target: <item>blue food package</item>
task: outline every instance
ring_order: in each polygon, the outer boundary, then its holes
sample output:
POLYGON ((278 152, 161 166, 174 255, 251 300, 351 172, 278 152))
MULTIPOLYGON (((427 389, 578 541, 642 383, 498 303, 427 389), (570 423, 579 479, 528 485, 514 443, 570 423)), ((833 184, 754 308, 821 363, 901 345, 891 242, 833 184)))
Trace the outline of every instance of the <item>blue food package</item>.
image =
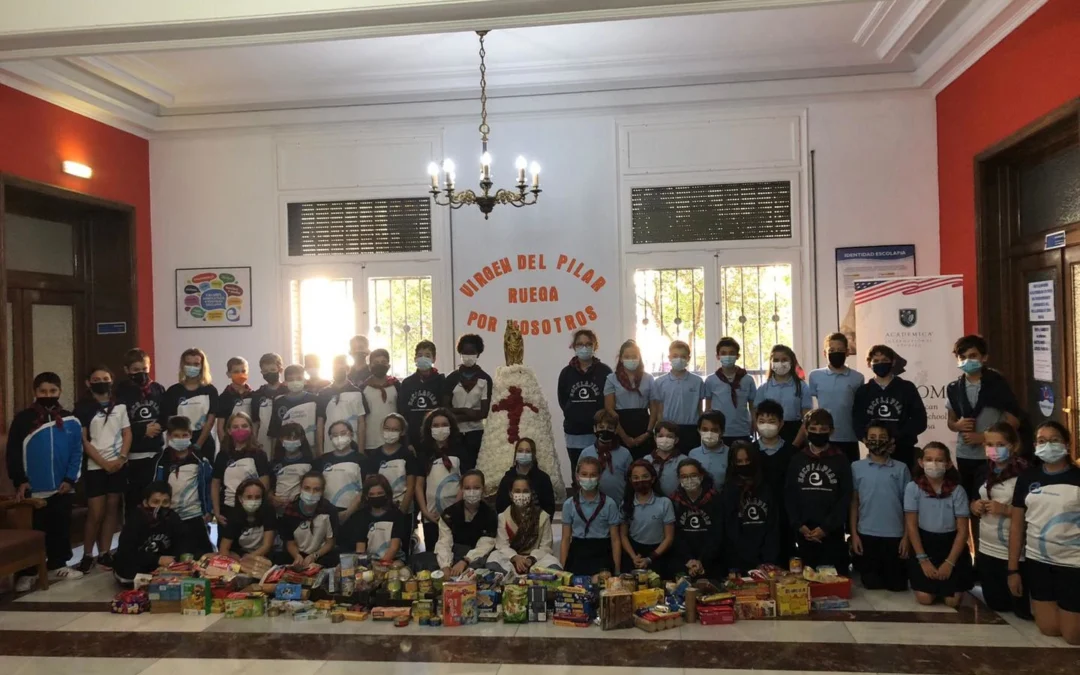
POLYGON ((302 587, 300 584, 288 583, 278 583, 275 589, 275 598, 279 600, 302 600, 302 587))

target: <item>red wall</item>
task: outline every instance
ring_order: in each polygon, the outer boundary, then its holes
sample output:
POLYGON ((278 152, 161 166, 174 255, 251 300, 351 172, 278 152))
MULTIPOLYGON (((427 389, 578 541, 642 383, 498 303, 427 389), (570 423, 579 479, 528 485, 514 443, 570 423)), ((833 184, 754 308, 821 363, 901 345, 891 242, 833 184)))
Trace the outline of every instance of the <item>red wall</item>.
POLYGON ((1050 0, 937 96, 937 118, 939 177, 941 274, 963 274, 965 278, 965 329, 971 331, 978 330, 976 283, 974 163, 976 155, 1034 121, 1080 95, 1080 0, 1050 0))
POLYGON ((153 354, 153 315, 149 170, 149 144, 146 140, 66 110, 0 84, 0 172, 130 205, 135 208, 136 227, 135 231, 138 335, 132 337, 140 347, 153 354), (62 173, 63 160, 73 160, 90 166, 94 173, 89 181, 62 173))

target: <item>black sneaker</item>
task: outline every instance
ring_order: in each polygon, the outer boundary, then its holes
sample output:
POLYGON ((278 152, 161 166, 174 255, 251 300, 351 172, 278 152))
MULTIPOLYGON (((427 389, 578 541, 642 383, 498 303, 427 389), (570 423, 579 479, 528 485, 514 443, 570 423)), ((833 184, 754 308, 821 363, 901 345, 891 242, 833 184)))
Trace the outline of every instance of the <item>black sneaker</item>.
POLYGON ((95 560, 93 556, 84 556, 80 562, 74 567, 84 575, 89 573, 95 565, 95 560))
POLYGON ((114 566, 114 559, 113 554, 111 551, 99 556, 97 561, 98 565, 104 570, 108 571, 112 571, 114 566))

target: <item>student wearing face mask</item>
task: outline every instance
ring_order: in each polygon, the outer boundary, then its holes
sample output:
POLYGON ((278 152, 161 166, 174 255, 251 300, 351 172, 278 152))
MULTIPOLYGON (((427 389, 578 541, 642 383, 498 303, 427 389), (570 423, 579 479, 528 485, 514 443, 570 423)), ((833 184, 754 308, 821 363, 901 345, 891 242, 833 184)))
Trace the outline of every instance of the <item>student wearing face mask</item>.
POLYGON ((247 479, 237 487, 238 504, 229 511, 228 523, 219 526, 219 553, 238 559, 246 555, 270 557, 274 544, 277 527, 277 520, 267 497, 268 491, 265 485, 258 479, 247 479))
POLYGON ((1030 593, 1031 607, 1037 627, 1045 636, 1061 636, 1069 645, 1080 645, 1080 549, 1075 514, 1080 513, 1080 471, 1069 454, 1072 442, 1068 429, 1054 421, 1046 421, 1036 429, 1035 455, 1043 464, 1028 469, 1018 477, 1013 495, 1009 537, 1008 584, 1014 597, 1021 598, 1025 591, 1030 593), (1066 520, 1066 514, 1072 514, 1073 520, 1066 520))
POLYGON ((371 353, 367 337, 363 335, 356 335, 350 339, 349 346, 349 353, 352 359, 352 366, 348 373, 348 378, 356 387, 362 387, 372 373, 369 367, 368 360, 371 353))
POLYGON ((321 358, 316 354, 304 354, 304 360, 305 382, 305 391, 318 395, 323 389, 332 383, 321 376, 321 358))
POLYGON ((654 382, 653 376, 645 371, 639 348, 634 340, 628 340, 621 345, 615 371, 607 376, 604 387, 604 408, 618 415, 619 419, 618 433, 622 442, 630 451, 634 459, 640 459, 649 453, 652 448, 652 435, 658 421, 656 407, 652 402, 654 382))
POLYGON ((531 489, 531 494, 535 495, 540 509, 552 517, 556 507, 554 493, 550 476, 537 466, 535 442, 530 438, 522 438, 516 443, 514 462, 501 479, 496 495, 495 506, 497 512, 501 513, 511 506, 513 485, 520 478, 525 478, 531 489))
POLYGON ((227 362, 227 370, 230 382, 219 394, 215 411, 217 439, 221 439, 225 437, 224 424, 235 412, 243 412, 251 417, 252 413, 252 403, 255 392, 248 385, 248 364, 245 358, 239 357, 232 357, 227 362))
POLYGON ((757 389, 755 395, 755 407, 765 400, 772 400, 780 404, 783 410, 783 415, 780 435, 786 444, 801 448, 805 441, 802 425, 803 416, 812 408, 812 402, 809 385, 799 377, 800 367, 794 351, 785 345, 777 345, 772 348, 766 382, 757 389))
POLYGON ((456 420, 447 408, 436 408, 423 421, 419 459, 425 471, 415 479, 415 497, 421 516, 425 544, 427 551, 433 551, 440 532, 440 523, 443 512, 457 500, 462 473, 461 469, 462 441, 456 420))
POLYGON ((558 401, 564 417, 563 426, 569 461, 572 468, 576 467, 583 450, 596 442, 593 426, 596 414, 604 405, 604 391, 606 379, 612 372, 610 368, 594 356, 599 343, 592 330, 580 329, 574 332, 570 347, 575 355, 560 373, 557 386, 558 401))
POLYGON ((141 507, 131 512, 120 534, 113 571, 116 582, 126 587, 132 587, 136 574, 150 574, 160 567, 172 564, 181 554, 190 552, 185 539, 185 532, 178 514, 170 508, 172 491, 168 483, 155 481, 150 483, 144 490, 144 499, 141 507))
POLYGON ((214 506, 214 514, 219 526, 228 521, 230 510, 237 505, 238 486, 251 479, 260 480, 265 487, 269 487, 269 462, 266 454, 256 445, 252 432, 252 421, 245 413, 235 413, 225 424, 226 434, 222 441, 221 451, 215 459, 211 495, 214 506))
POLYGON ((788 468, 793 458, 798 452, 794 445, 785 442, 780 433, 785 410, 778 402, 767 399, 757 404, 755 408, 755 425, 758 435, 756 446, 761 451, 764 479, 778 505, 779 529, 779 553, 781 561, 788 559, 794 552, 794 541, 788 521, 787 511, 784 506, 785 491, 788 468))
POLYGON ((689 345, 682 341, 676 340, 669 347, 669 362, 672 370, 656 380, 653 397, 658 419, 676 424, 679 428, 679 447, 689 449, 699 447, 700 441, 697 430, 697 424, 702 408, 702 402, 706 394, 704 379, 689 370, 691 353, 689 345))
POLYGON ((675 526, 674 508, 670 499, 662 493, 655 468, 647 459, 634 461, 630 468, 627 488, 622 507, 622 521, 620 531, 623 553, 622 569, 650 569, 657 572, 664 579, 674 578, 674 571, 670 569, 670 552, 674 544, 675 526))
POLYGON ((467 334, 459 339, 457 349, 462 364, 459 368, 446 376, 442 403, 443 407, 450 408, 458 421, 459 428, 464 438, 464 451, 462 457, 462 470, 467 472, 475 467, 484 432, 484 422, 488 416, 490 408, 493 383, 491 378, 477 363, 479 356, 484 352, 484 341, 479 335, 467 334))
POLYGON ((163 400, 166 388, 150 378, 150 357, 143 350, 135 348, 125 353, 123 360, 127 380, 118 384, 116 394, 117 401, 126 405, 132 434, 132 442, 128 465, 128 484, 125 499, 125 512, 138 507, 142 502, 145 488, 153 479, 164 448, 164 432, 167 419, 163 413, 163 400))
POLYGON ((869 423, 864 441, 870 455, 851 464, 853 491, 849 517, 850 545, 863 586, 869 590, 884 589, 895 592, 904 592, 909 587, 906 560, 910 554, 910 545, 905 534, 904 495, 907 484, 911 482, 911 475, 907 465, 891 458, 892 442, 888 425, 877 421, 869 423))
MULTIPOLYGON (((366 414, 366 437, 362 442, 369 455, 373 450, 377 450, 383 446, 383 423, 389 414, 397 414, 400 384, 397 380, 389 375, 389 352, 384 349, 376 349, 369 355, 370 366, 367 379, 357 385, 361 387, 366 414)), ((408 448, 408 439, 404 437, 403 442, 408 448)))
POLYGON ((165 434, 167 449, 163 454, 155 471, 155 479, 167 483, 171 489, 171 507, 180 519, 184 530, 185 552, 198 557, 213 550, 209 536, 208 525, 213 517, 212 482, 213 468, 207 460, 192 453, 190 449, 192 435, 190 421, 186 417, 174 416, 167 421, 165 434))
POLYGON ((621 523, 620 501, 606 496, 600 489, 601 461, 583 453, 576 468, 578 492, 564 502, 562 512, 562 536, 559 566, 575 575, 593 575, 606 570, 618 575, 621 571, 621 540, 618 527, 621 523))
POLYGON ((279 514, 299 495, 301 478, 313 469, 314 461, 310 447, 300 425, 292 423, 282 425, 279 437, 276 442, 271 463, 271 485, 272 493, 271 500, 275 509, 279 514))
MULTIPOLYGON (((757 387, 753 377, 743 368, 737 366, 741 348, 738 342, 732 337, 724 337, 717 343, 716 354, 720 367, 705 379, 705 411, 719 411, 726 422, 726 428, 722 429, 724 445, 729 445, 738 440, 750 441, 752 432, 751 418, 757 387)), ((723 484, 722 476, 716 484, 723 484)))
POLYGON ((299 494, 286 508, 278 523, 278 530, 285 549, 275 556, 275 562, 302 568, 317 564, 331 568, 339 565, 340 559, 336 546, 336 539, 341 529, 336 508, 324 498, 325 480, 322 473, 316 471, 305 474, 301 479, 299 494))
POLYGON ((969 510, 969 501, 959 481, 959 475, 952 463, 951 454, 947 446, 938 442, 932 442, 923 447, 914 480, 905 487, 904 501, 906 532, 913 554, 908 560, 909 580, 917 601, 925 606, 940 600, 950 607, 958 607, 964 593, 973 587, 972 561, 967 547, 969 510))
POLYGON ((849 349, 848 339, 844 334, 838 332, 828 336, 825 341, 824 352, 829 366, 811 371, 808 377, 810 395, 816 399, 818 407, 826 410, 832 415, 834 422, 834 430, 831 440, 832 446, 844 452, 851 463, 859 459, 859 444, 852 421, 852 415, 855 393, 865 382, 864 376, 859 372, 850 368, 845 365, 849 349))
POLYGON ((366 413, 362 390, 347 378, 348 368, 345 355, 335 357, 333 364, 333 381, 321 390, 317 396, 316 417, 316 456, 333 451, 330 445, 329 428, 338 421, 346 421, 354 431, 355 437, 359 439, 366 439, 366 413))
POLYGON ((417 343, 415 350, 415 372, 404 379, 401 384, 398 397, 398 413, 405 417, 410 429, 409 443, 418 453, 423 444, 421 435, 424 420, 430 412, 441 405, 445 390, 445 376, 435 368, 436 348, 433 342, 425 340, 417 343))
MULTIPOLYGON (((406 444, 407 424, 403 416, 392 412, 384 419, 382 427, 382 445, 373 451, 369 450, 365 455, 364 476, 379 474, 386 478, 389 488, 390 501, 403 513, 413 517, 417 480, 424 472, 424 467, 415 453, 406 444)), ((415 528, 415 522, 410 530, 415 528)))
POLYGON ((179 382, 171 386, 166 391, 163 400, 163 413, 166 418, 181 414, 191 420, 193 433, 192 451, 213 463, 216 452, 215 440, 211 433, 214 428, 218 406, 218 391, 212 384, 211 372, 205 352, 198 348, 189 348, 181 354, 178 378, 179 382))
POLYGON ((699 435, 701 439, 701 446, 690 451, 688 456, 699 462, 712 478, 715 485, 724 485, 729 462, 729 448, 726 442, 725 430, 726 420, 724 413, 716 409, 711 409, 701 414, 698 424, 699 435))
POLYGON ((288 423, 297 423, 303 428, 310 447, 316 447, 316 433, 318 425, 318 397, 305 389, 305 372, 301 365, 294 364, 285 368, 284 375, 287 392, 274 400, 268 433, 269 439, 278 439, 282 425, 288 423))
POLYGON ((284 368, 282 357, 274 353, 266 353, 259 360, 260 373, 264 383, 261 387, 253 392, 251 403, 251 416, 256 427, 257 440, 260 446, 268 449, 274 447, 269 435, 270 422, 273 416, 273 408, 274 400, 288 391, 281 379, 284 368))
POLYGON ((783 564, 779 559, 779 529, 780 525, 779 502, 773 494, 764 476, 762 455, 750 442, 737 441, 731 446, 732 464, 725 476, 725 483, 720 496, 723 515, 723 529, 726 570, 737 570, 744 575, 763 564, 783 564))
POLYGON ((856 392, 852 412, 854 430, 859 437, 865 437, 870 420, 878 420, 892 424, 894 448, 893 458, 913 468, 919 435, 927 429, 927 414, 922 398, 915 384, 900 377, 907 363, 891 348, 884 345, 875 345, 868 351, 867 362, 875 374, 873 379, 860 387, 856 392))
MULTIPOLYGON (((361 506, 363 478, 371 473, 365 469, 367 459, 355 443, 353 432, 346 421, 338 421, 329 428, 331 450, 317 459, 313 468, 321 472, 325 480, 324 491, 325 499, 338 509, 339 522, 346 525, 361 506)), ((355 541, 349 538, 353 530, 345 526, 339 538, 342 550, 350 550, 355 541)))
POLYGON ((367 477, 364 483, 362 506, 347 528, 352 531, 351 538, 356 541, 355 548, 356 552, 367 556, 370 562, 380 562, 388 565, 398 560, 405 561, 406 551, 403 545, 409 541, 411 518, 407 518, 394 504, 391 498, 390 485, 385 476, 376 473, 367 477))
POLYGON ((581 452, 578 462, 586 458, 596 459, 601 467, 599 479, 599 489, 602 494, 621 505, 626 485, 626 478, 632 459, 630 452, 620 445, 616 431, 618 424, 618 417, 606 410, 602 409, 594 414, 594 430, 595 444, 586 448, 581 452))
POLYGON ((541 509, 527 477, 520 476, 514 479, 510 487, 510 504, 499 513, 497 526, 495 549, 488 558, 488 568, 507 575, 512 571, 524 575, 534 566, 560 568, 559 560, 553 554, 553 537, 550 514, 541 509))
POLYGON ((460 500, 454 502, 442 511, 437 525, 439 529, 437 543, 431 553, 417 554, 415 566, 432 571, 440 568, 450 579, 464 573, 466 569, 480 569, 486 567, 489 554, 494 550, 498 516, 493 508, 483 501, 484 477, 482 473, 472 469, 462 477, 460 485, 460 500))
POLYGON ((681 461, 678 468, 679 488, 672 498, 675 514, 675 549, 673 553, 672 570, 679 573, 684 572, 694 579, 708 575, 718 578, 723 572, 723 523, 724 515, 719 491, 715 487, 710 476, 696 460, 686 458, 681 461))
POLYGON ((644 458, 652 465, 657 475, 657 486, 661 494, 671 497, 677 489, 679 483, 678 474, 678 463, 684 457, 678 446, 680 439, 680 428, 672 422, 662 421, 657 426, 655 431, 654 448, 650 454, 644 458))

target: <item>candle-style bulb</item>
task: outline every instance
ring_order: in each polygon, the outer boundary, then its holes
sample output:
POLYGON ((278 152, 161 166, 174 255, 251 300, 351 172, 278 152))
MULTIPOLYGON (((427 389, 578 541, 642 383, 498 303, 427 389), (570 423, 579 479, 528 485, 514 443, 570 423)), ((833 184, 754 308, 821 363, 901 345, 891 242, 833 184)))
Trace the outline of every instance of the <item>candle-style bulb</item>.
POLYGON ((431 162, 428 166, 428 171, 429 175, 433 177, 437 177, 439 173, 439 165, 435 162, 431 162))
POLYGON ((524 171, 528 166, 528 162, 524 156, 518 156, 515 163, 515 168, 520 171, 524 171))
POLYGON ((442 168, 444 173, 449 174, 453 174, 455 171, 455 165, 453 161, 449 159, 445 159, 442 168))
POLYGON ((492 158, 489 152, 485 151, 482 155, 480 161, 481 165, 485 167, 490 167, 492 163, 492 158))

